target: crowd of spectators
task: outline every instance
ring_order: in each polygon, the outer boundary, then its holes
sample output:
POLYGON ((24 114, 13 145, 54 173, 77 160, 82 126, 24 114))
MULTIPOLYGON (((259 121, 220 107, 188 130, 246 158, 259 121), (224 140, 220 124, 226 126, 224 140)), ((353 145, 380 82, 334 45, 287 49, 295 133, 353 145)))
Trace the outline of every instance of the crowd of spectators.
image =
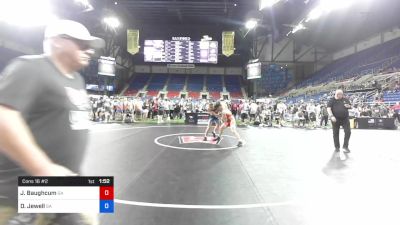
MULTIPOLYGON (((226 101, 228 106, 236 118, 241 124, 265 126, 269 127, 274 126, 285 126, 315 128, 318 127, 327 127, 331 124, 328 119, 327 104, 328 100, 332 97, 332 93, 328 93, 317 100, 302 101, 295 103, 286 103, 285 101, 271 98, 253 100, 249 99, 226 101)), ((149 99, 134 97, 112 97, 102 96, 98 98, 91 98, 92 111, 91 116, 92 120, 105 122, 116 121, 126 122, 151 121, 162 123, 171 121, 182 120, 185 118, 185 114, 193 112, 202 113, 207 112, 207 108, 210 103, 215 101, 203 99, 199 100, 190 99, 172 99, 150 98, 149 99)), ((349 110, 350 118, 370 117, 379 118, 388 118, 393 117, 397 118, 399 122, 400 104, 390 106, 379 101, 372 104, 367 103, 365 93, 360 94, 350 94, 346 96, 352 104, 353 108, 349 110)))
MULTIPOLYGON (((334 90, 320 95, 319 94, 317 99, 308 98, 295 102, 288 101, 291 98, 281 99, 266 98, 260 99, 247 99, 227 101, 228 106, 237 120, 241 121, 242 124, 252 124, 264 126, 275 126, 312 127, 325 127, 329 126, 327 107, 327 103, 334 94, 334 90)), ((204 99, 181 99, 126 97, 112 97, 102 96, 91 98, 92 111, 91 115, 92 121, 102 121, 106 122, 115 121, 127 122, 148 121, 155 121, 159 123, 184 119, 186 113, 199 112, 207 112, 208 104, 216 101, 204 99)), ((383 100, 384 96, 383 85, 387 85, 385 91, 389 90, 395 92, 400 90, 400 83, 398 75, 386 80, 380 82, 376 80, 367 81, 361 84, 352 84, 361 77, 354 77, 345 85, 338 87, 346 91, 346 96, 351 102, 353 107, 350 111, 350 118, 369 117, 381 118, 396 117, 399 122, 399 103, 392 105, 385 104, 383 100)), ((317 94, 312 92, 307 92, 305 96, 310 96, 317 94)))

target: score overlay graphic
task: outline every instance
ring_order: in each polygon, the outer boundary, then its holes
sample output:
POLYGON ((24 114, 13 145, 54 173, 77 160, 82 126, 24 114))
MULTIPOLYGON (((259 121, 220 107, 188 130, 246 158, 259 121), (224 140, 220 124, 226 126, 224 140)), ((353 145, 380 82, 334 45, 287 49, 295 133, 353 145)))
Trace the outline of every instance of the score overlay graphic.
POLYGON ((76 177, 18 177, 18 213, 114 213, 114 177, 76 177))

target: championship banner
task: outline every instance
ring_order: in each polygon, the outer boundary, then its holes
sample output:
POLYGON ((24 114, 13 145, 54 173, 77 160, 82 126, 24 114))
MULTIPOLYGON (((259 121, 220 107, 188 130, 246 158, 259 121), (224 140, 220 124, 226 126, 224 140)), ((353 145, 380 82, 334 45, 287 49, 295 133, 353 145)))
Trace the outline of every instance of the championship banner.
POLYGON ((222 51, 223 55, 227 56, 228 57, 234 54, 234 49, 235 51, 234 44, 234 40, 235 32, 233 31, 225 31, 223 32, 222 33, 222 51))
POLYGON ((139 30, 135 30, 129 29, 127 31, 127 50, 130 54, 134 55, 138 53, 139 51, 139 30))

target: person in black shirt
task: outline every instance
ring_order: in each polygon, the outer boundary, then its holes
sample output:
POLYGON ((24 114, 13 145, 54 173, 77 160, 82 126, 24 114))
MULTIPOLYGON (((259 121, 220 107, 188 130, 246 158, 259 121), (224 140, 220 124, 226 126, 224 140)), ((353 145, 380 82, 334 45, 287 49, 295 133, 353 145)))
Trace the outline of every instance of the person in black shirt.
POLYGON ((345 134, 343 148, 346 153, 350 153, 349 146, 349 141, 351 134, 350 126, 349 115, 348 109, 351 109, 351 105, 349 100, 343 97, 343 91, 339 89, 335 93, 335 97, 330 100, 327 106, 328 113, 332 122, 335 151, 339 152, 340 147, 339 134, 340 126, 342 126, 344 130, 345 134))
POLYGON ((321 115, 320 126, 321 128, 324 122, 324 126, 327 127, 328 120, 329 118, 329 114, 327 110, 327 108, 324 104, 322 107, 321 105, 320 117, 321 115))
POLYGON ((24 56, 13 60, 3 71, 0 80, 0 225, 11 224, 65 224, 88 225, 97 224, 96 219, 88 220, 87 216, 79 214, 18 214, 17 176, 72 176, 79 174, 88 141, 89 129, 89 103, 83 79, 78 71, 89 65, 90 58, 94 53, 93 48, 100 48, 104 46, 104 40, 91 36, 86 28, 82 24, 67 20, 60 20, 49 26, 45 31, 44 50, 45 54, 36 56, 24 56))

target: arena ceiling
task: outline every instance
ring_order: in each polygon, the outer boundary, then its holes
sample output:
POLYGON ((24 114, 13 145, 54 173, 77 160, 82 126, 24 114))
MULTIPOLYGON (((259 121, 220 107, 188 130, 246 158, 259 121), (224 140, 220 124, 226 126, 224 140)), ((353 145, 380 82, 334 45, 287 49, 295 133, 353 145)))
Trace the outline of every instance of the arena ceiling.
POLYGON ((238 0, 234 1, 230 0, 125 0, 123 1, 118 1, 118 5, 114 5, 115 10, 128 13, 134 21, 143 24, 150 24, 157 25, 161 24, 176 25, 212 25, 236 23, 236 21, 243 21, 246 12, 257 8, 257 1, 247 0, 238 0))
POLYGON ((259 31, 259 35, 266 35, 271 33, 274 28, 278 37, 284 34, 285 24, 290 24, 297 20, 309 7, 314 0, 285 0, 280 2, 271 10, 258 11, 259 4, 259 0, 125 0, 123 1, 106 1, 106 7, 122 17, 127 26, 146 27, 153 27, 168 32, 175 29, 184 28, 208 27, 211 31, 215 28, 224 29, 244 30, 244 23, 251 17, 256 17, 262 21, 259 31))
MULTIPOLYGON (((287 33, 291 31, 292 26, 303 20, 319 0, 282 0, 271 9, 265 9, 259 13, 258 8, 259 0, 133 0, 113 1, 103 1, 103 7, 114 12, 123 18, 124 23, 128 26, 143 28, 143 37, 148 36, 152 38, 167 38, 172 36, 193 34, 195 37, 205 33, 219 38, 221 30, 232 29, 238 32, 238 50, 250 48, 251 36, 244 38, 244 34, 248 31, 244 28, 244 24, 249 17, 257 17, 263 22, 257 29, 257 36, 273 35, 275 42, 285 38, 287 33)), ((337 11, 321 17, 320 19, 308 24, 307 29, 290 36, 290 38, 294 38, 299 45, 317 46, 332 52, 336 51, 358 41, 363 40, 376 33, 387 30, 399 24, 400 20, 400 0, 363 0, 349 8, 337 11)))
MULTIPOLYGON (((105 15, 116 15, 122 22, 122 26, 115 34, 118 43, 124 49, 126 40, 126 28, 137 28, 141 30, 141 39, 169 39, 173 36, 192 36, 197 39, 206 34, 214 37, 220 41, 222 30, 237 30, 237 42, 236 51, 238 60, 230 59, 233 63, 244 62, 249 54, 253 38, 251 32, 245 37, 246 30, 244 24, 248 17, 256 16, 263 22, 257 29, 257 36, 273 35, 275 42, 285 38, 287 33, 292 29, 291 25, 295 25, 309 13, 318 0, 282 0, 271 9, 266 9, 260 12, 258 10, 258 0, 111 0, 88 0, 94 5, 94 10, 86 11, 74 4, 74 0, 52 0, 56 4, 59 17, 75 19, 86 24, 96 35, 102 32, 100 21, 105 15)), ((363 4, 357 4, 345 10, 340 10, 325 16, 307 25, 309 28, 289 36, 295 39, 297 44, 311 45, 318 46, 333 52, 368 37, 381 31, 385 31, 395 26, 399 26, 400 18, 400 0, 360 0, 363 4)), ((11 35, 29 45, 34 41, 39 48, 42 33, 35 34, 32 30, 24 30, 11 27, 2 27, 2 31, 11 35)))
POLYGON ((335 12, 325 16, 323 16, 318 20, 309 24, 306 30, 301 31, 292 36, 299 43, 310 45, 319 46, 331 52, 333 52, 349 46, 359 41, 365 40, 371 36, 380 32, 386 31, 396 26, 400 25, 400 0, 363 0, 349 8, 342 10, 335 11, 335 12))
MULTIPOLYGON (((257 29, 257 36, 264 36, 273 34, 276 40, 285 36, 285 31, 289 28, 284 24, 290 24, 298 19, 300 15, 307 11, 312 0, 288 0, 279 2, 272 10, 267 10, 259 11, 259 0, 121 0, 119 1, 103 1, 102 6, 105 12, 111 13, 112 12, 120 17, 125 27, 138 28, 141 33, 141 39, 169 39, 174 36, 187 36, 191 37, 195 40, 199 40, 203 35, 209 35, 215 40, 221 42, 221 32, 225 30, 232 30, 236 31, 236 54, 228 59, 222 56, 219 58, 219 65, 243 65, 248 62, 253 39, 253 33, 248 31, 245 27, 246 20, 254 16, 262 22, 257 29)), ((120 34, 120 43, 124 46, 125 38, 125 31, 120 34)), ((136 61, 142 62, 139 56, 136 61)))

